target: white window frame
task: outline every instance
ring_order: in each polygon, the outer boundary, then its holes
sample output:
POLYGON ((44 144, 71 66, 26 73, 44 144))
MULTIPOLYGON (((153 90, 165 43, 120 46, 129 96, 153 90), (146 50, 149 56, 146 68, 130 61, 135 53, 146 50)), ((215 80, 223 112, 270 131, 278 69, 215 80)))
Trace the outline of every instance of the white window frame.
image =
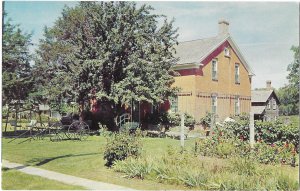
POLYGON ((273 110, 276 110, 277 108, 276 100, 274 98, 272 101, 272 106, 273 110))
POLYGON ((230 57, 230 49, 226 47, 224 49, 224 54, 226 57, 230 57))
POLYGON ((240 115, 240 100, 239 96, 236 96, 235 98, 234 107, 235 111, 235 115, 240 115))
POLYGON ((170 100, 171 108, 170 106, 171 112, 177 113, 175 112, 178 112, 178 96, 174 97, 173 96, 170 100))
POLYGON ((235 84, 240 84, 240 64, 239 63, 235 63, 234 73, 235 77, 234 75, 235 79, 235 84), (237 67, 237 71, 236 69, 237 67))
POLYGON ((213 59, 212 62, 212 80, 217 81, 218 79, 218 63, 217 59, 213 59))
POLYGON ((217 99, 218 101, 217 97, 218 98, 217 94, 212 94, 211 97, 211 107, 212 113, 217 114, 217 99))
POLYGON ((271 102, 270 104, 271 100, 268 100, 267 109, 271 109, 271 102))

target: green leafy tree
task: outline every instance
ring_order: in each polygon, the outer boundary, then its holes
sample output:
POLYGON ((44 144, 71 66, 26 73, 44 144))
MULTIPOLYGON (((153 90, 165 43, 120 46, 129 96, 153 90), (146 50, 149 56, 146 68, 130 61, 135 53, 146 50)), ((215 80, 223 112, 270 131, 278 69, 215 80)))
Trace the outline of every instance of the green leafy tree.
POLYGON ((45 40, 41 41, 37 54, 39 66, 42 71, 48 72, 47 81, 55 90, 48 92, 53 95, 60 95, 65 98, 74 99, 81 104, 93 97, 110 106, 111 121, 122 112, 125 104, 130 104, 132 100, 137 101, 144 101, 156 104, 161 103, 173 95, 176 89, 171 87, 174 81, 173 77, 174 73, 170 68, 176 62, 171 51, 174 51, 173 47, 177 42, 177 30, 173 29, 172 21, 168 22, 165 18, 160 27, 157 20, 165 17, 158 15, 150 14, 152 7, 144 5, 139 8, 132 2, 82 2, 73 8, 66 7, 63 11, 61 17, 56 21, 54 26, 47 31, 45 40), (41 69, 43 65, 47 69, 41 69))
POLYGON ((294 115, 299 113, 299 45, 298 47, 294 46, 293 45, 291 49, 294 53, 294 61, 290 64, 288 66, 287 70, 289 73, 287 77, 287 78, 289 82, 286 86, 280 88, 277 92, 281 105, 280 108, 281 113, 285 115, 294 115))

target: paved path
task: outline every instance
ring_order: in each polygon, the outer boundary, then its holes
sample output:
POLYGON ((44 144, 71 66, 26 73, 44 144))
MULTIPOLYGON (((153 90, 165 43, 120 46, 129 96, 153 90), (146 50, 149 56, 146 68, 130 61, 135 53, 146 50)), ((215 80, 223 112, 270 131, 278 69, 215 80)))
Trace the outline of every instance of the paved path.
POLYGON ((12 168, 20 171, 27 174, 35 175, 49 179, 50 179, 65 183, 65 184, 81 186, 87 188, 85 189, 94 190, 134 190, 132 189, 112 184, 105 183, 91 180, 77 177, 60 173, 52 171, 42 169, 34 167, 27 166, 21 165, 23 164, 14 163, 4 160, 2 160, 2 165, 3 167, 12 168))

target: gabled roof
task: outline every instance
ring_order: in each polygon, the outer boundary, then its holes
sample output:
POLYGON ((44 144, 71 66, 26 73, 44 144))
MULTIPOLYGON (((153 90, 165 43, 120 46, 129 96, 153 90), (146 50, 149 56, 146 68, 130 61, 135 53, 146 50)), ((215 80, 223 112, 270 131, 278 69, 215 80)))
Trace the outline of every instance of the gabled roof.
POLYGON ((181 42, 175 47, 176 51, 176 52, 175 56, 180 58, 177 64, 183 64, 200 63, 203 57, 208 54, 210 50, 214 49, 218 44, 224 40, 224 36, 222 37, 217 37, 208 38, 195 40, 189 41, 181 42))
POLYGON ((194 64, 198 64, 200 65, 203 60, 207 57, 216 49, 226 41, 228 41, 228 42, 235 52, 250 75, 254 75, 253 71, 250 67, 239 49, 229 34, 227 35, 219 35, 214 37, 208 38, 189 41, 184 42, 180 42, 175 48, 176 52, 174 56, 179 58, 179 61, 177 62, 177 66, 183 65, 194 64))
POLYGON ((274 90, 252 90, 251 93, 251 102, 266 102, 268 100, 272 93, 273 93, 274 93, 274 95, 275 99, 279 102, 279 101, 275 93, 274 92, 274 90))
POLYGON ((266 106, 251 106, 251 111, 255 114, 262 114, 265 110, 266 106))

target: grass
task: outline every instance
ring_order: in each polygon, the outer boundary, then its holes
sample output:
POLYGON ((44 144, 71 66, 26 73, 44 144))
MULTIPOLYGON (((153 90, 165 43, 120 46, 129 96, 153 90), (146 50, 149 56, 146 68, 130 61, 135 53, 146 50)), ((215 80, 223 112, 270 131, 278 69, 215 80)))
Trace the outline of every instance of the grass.
MULTIPOLYGON (((11 162, 15 162, 55 171, 93 180, 106 182, 132 188, 141 189, 150 189, 154 190, 169 189, 184 189, 184 187, 157 183, 154 181, 130 180, 123 178, 123 174, 114 172, 114 171, 104 166, 105 162, 103 159, 103 153, 106 142, 106 138, 97 136, 92 137, 89 137, 87 141, 70 141, 52 142, 48 140, 50 139, 29 141, 22 143, 20 143, 26 139, 19 139, 12 142, 8 143, 11 139, 5 138, 2 139, 2 154, 3 158, 11 162)), ((167 149, 168 145, 180 145, 179 140, 152 138, 145 138, 143 141, 145 154, 160 155, 167 149)), ((186 143, 192 146, 192 140, 186 143)))
MULTIPOLYGON (((130 179, 124 178, 124 173, 115 172, 111 169, 104 166, 103 153, 106 142, 106 138, 97 136, 92 136, 86 141, 70 141, 52 142, 48 140, 50 139, 29 141, 22 143, 20 143, 26 139, 19 139, 12 142, 8 143, 11 139, 7 138, 2 138, 2 157, 8 161, 20 163, 58 172, 72 175, 93 180, 106 182, 132 188, 145 190, 149 189, 153 190, 180 189, 188 189, 188 187, 181 185, 174 185, 167 183, 159 183, 154 179, 150 180, 130 179)), ((157 138, 143 138, 143 156, 159 157, 165 154, 169 146, 173 146, 178 149, 180 148, 180 141, 178 140, 166 138, 165 139, 157 138)), ((269 166, 280 172, 288 173, 294 180, 298 180, 299 169, 280 165, 278 166, 269 166)), ((202 157, 204 158, 200 158, 204 166, 211 166, 212 168, 216 165, 220 166, 227 163, 226 159, 221 159, 202 157)), ((185 148, 191 150, 194 146, 194 139, 190 139, 185 142, 185 148)))
POLYGON ((12 170, 4 168, 3 170, 2 168, 2 189, 5 190, 81 190, 85 189, 83 187, 75 186, 70 185, 61 183, 57 181, 51 180, 37 176, 25 174, 16 170, 12 170))

